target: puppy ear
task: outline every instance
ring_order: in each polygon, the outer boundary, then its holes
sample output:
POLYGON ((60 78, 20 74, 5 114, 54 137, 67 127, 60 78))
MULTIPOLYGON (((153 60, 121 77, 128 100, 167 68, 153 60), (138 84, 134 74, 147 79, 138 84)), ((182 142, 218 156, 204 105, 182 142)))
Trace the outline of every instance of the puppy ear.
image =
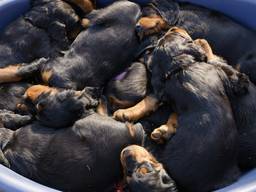
POLYGON ((159 14, 168 24, 168 25, 172 26, 177 22, 178 18, 179 10, 179 6, 177 2, 170 0, 153 0, 151 5, 159 14))

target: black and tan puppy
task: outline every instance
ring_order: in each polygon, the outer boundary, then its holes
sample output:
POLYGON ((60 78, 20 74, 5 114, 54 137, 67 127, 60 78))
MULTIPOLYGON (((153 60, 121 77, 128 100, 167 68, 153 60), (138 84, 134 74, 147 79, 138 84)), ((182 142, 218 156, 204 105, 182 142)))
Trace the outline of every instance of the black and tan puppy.
POLYGON ((156 160, 145 148, 135 145, 131 145, 122 150, 120 157, 124 172, 125 181, 126 181, 131 192, 177 192, 176 185, 175 183, 167 173, 163 167, 163 165, 156 160))
MULTIPOLYGON (((92 89, 86 88, 82 91, 64 90, 60 90, 40 85, 36 85, 27 89, 24 96, 27 102, 22 104, 27 108, 34 107, 34 111, 37 119, 39 123, 43 125, 48 127, 61 128, 71 126, 73 125, 75 121, 81 118, 85 115, 84 113, 85 109, 92 109, 97 108, 98 102, 92 93, 92 89), (32 102, 33 106, 27 104, 32 102)), ((32 109, 26 109, 31 110, 32 109)))
POLYGON ((92 12, 88 17, 90 21, 90 25, 87 30, 80 33, 64 56, 46 62, 45 66, 42 70, 42 74, 43 80, 51 86, 65 88, 82 89, 86 86, 102 86, 109 80, 127 67, 128 64, 134 59, 137 52, 138 42, 135 30, 135 26, 141 13, 139 6, 128 1, 119 1, 104 9, 92 12))
MULTIPOLYGON (((210 46, 207 41, 203 40, 199 40, 199 42, 204 49, 207 54, 207 57, 210 63, 224 70, 230 79, 230 83, 233 87, 232 91, 227 92, 233 111, 239 135, 239 154, 238 158, 239 164, 242 169, 250 169, 256 167, 256 148, 253 146, 256 146, 255 138, 256 136, 256 121, 253 114, 255 114, 256 110, 256 88, 254 84, 250 81, 246 75, 240 73, 231 67, 227 65, 226 61, 220 58, 214 54, 210 46)), ((252 55, 244 58, 244 63, 248 60, 254 61, 253 53, 252 55)), ((243 67, 243 65, 240 66, 243 67)))
POLYGON ((229 80, 224 72, 211 64, 206 63, 207 59, 204 51, 184 30, 177 28, 172 28, 159 42, 157 47, 154 51, 152 67, 153 67, 151 83, 154 91, 154 96, 148 96, 134 107, 128 109, 115 112, 114 117, 121 120, 130 120, 135 121, 155 110, 159 107, 159 103, 162 102, 173 107, 174 113, 170 115, 168 122, 154 131, 151 136, 155 141, 167 140, 173 133, 177 132, 167 143, 161 155, 162 162, 177 184, 179 189, 187 191, 211 191, 228 185, 237 179, 240 173, 237 164, 238 140, 236 127, 231 108, 226 91, 233 88, 228 86, 229 80))
POLYGON ((78 28, 80 28, 80 20, 74 9, 67 3, 62 0, 57 0, 53 1, 47 0, 33 0, 31 10, 22 17, 18 19, 9 25, 0 36, 0 68, 10 65, 25 63, 29 63, 38 58, 45 57, 53 57, 59 55, 60 51, 67 49, 70 44, 77 34, 75 34, 78 28))
POLYGON ((136 144, 141 145, 144 135, 142 127, 140 124, 126 126, 128 125, 116 121, 111 118, 92 113, 77 122, 71 127, 57 130, 52 128, 43 127, 36 123, 23 127, 16 131, 12 131, 4 128, 0 128, 1 146, 1 152, 3 152, 1 156, 0 161, 11 169, 20 174, 35 181, 50 187, 58 189, 62 191, 96 191, 101 192, 113 185, 121 178, 122 171, 119 158, 122 149, 131 144, 136 144))
MULTIPOLYGON (((90 24, 89 28, 81 33, 73 43, 68 51, 65 52, 64 56, 46 61, 42 61, 40 65, 46 65, 41 67, 41 75, 44 82, 49 84, 50 86, 64 88, 82 89, 86 86, 101 86, 128 66, 129 63, 133 61, 137 53, 138 53, 139 45, 135 31, 135 27, 140 15, 140 10, 139 6, 128 1, 120 1, 104 9, 95 11, 88 16, 90 20, 90 24), (115 56, 119 54, 119 58, 115 56)), ((11 72, 9 76, 14 75, 11 72)))
POLYGON ((216 54, 222 56, 233 66, 237 64, 239 58, 248 52, 256 48, 256 33, 248 29, 217 12, 193 5, 182 3, 178 3, 172 0, 153 0, 152 3, 143 9, 143 16, 138 23, 137 28, 139 32, 140 36, 148 35, 160 32, 160 31, 165 30, 173 26, 177 26, 186 29, 193 39, 200 38, 207 39, 211 45, 216 54))
POLYGON ((133 106, 145 97, 147 92, 147 82, 148 84, 147 70, 144 64, 138 62, 134 62, 130 67, 110 81, 108 83, 105 89, 104 94, 106 97, 107 102, 107 106, 106 106, 111 113, 117 110, 118 109, 127 108, 133 106))

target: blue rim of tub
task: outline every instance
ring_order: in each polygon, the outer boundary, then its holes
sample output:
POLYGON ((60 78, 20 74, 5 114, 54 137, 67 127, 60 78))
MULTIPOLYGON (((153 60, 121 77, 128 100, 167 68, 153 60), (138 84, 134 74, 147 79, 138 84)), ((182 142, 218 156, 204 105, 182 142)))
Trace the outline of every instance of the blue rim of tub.
MULTIPOLYGON (((42 185, 35 182, 24 177, 1 165, 0 166, 0 191, 9 192, 59 192, 59 191, 42 185)), ((30 0, 0 0, 0 30, 7 26, 10 22, 14 20, 19 16, 25 13, 30 7, 30 0)), ((224 8, 230 0, 217 0, 213 1, 205 0, 180 0, 183 1, 188 1, 208 7, 228 14, 228 16, 236 15, 232 18, 238 18, 237 20, 254 29, 256 29, 256 11, 254 11, 254 17, 252 17, 249 10, 249 15, 250 19, 247 19, 247 16, 236 16, 238 12, 235 13, 230 10, 225 12, 226 8, 224 8), (220 1, 225 6, 221 7, 220 1), (214 2, 218 4, 214 4, 214 2), (252 22, 248 21, 252 20, 252 22)), ((221 189, 216 192, 256 192, 256 168, 241 177, 238 181, 231 185, 222 189, 221 189)), ((98 0, 101 1, 101 6, 104 6, 108 4, 113 2, 115 0, 98 0)), ((231 0, 234 2, 238 3, 238 1, 245 3, 252 3, 253 0, 231 0)), ((132 0, 135 2, 139 2, 143 4, 150 0, 132 0)), ((256 10, 256 1, 254 1, 254 10, 256 10)), ((241 7, 245 8, 247 9, 245 5, 241 7)))

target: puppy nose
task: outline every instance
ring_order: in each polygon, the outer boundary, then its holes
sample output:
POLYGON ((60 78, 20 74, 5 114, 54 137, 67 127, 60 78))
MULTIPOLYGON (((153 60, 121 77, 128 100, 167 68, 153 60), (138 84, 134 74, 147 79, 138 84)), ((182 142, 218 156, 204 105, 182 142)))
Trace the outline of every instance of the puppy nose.
POLYGON ((139 24, 137 24, 135 28, 136 32, 140 33, 143 29, 141 25, 139 24))

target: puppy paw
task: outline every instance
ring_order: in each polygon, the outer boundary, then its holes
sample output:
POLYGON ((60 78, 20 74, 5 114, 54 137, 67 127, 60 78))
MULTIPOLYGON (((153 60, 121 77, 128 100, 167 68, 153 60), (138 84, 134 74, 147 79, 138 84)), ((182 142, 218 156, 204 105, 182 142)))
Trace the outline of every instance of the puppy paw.
POLYGON ((167 141, 172 137, 173 133, 170 132, 168 127, 167 125, 163 125, 153 131, 151 134, 151 139, 155 141, 156 143, 161 144, 165 143, 167 141))
POLYGON ((39 58, 41 59, 36 60, 33 62, 29 64, 25 64, 20 66, 17 72, 17 75, 24 78, 29 77, 38 72, 39 72, 43 64, 45 64, 48 60, 44 58, 39 58))
POLYGON ((113 115, 113 118, 117 120, 125 122, 126 121, 133 122, 137 120, 136 116, 132 110, 123 109, 119 109, 121 110, 117 110, 113 115))

